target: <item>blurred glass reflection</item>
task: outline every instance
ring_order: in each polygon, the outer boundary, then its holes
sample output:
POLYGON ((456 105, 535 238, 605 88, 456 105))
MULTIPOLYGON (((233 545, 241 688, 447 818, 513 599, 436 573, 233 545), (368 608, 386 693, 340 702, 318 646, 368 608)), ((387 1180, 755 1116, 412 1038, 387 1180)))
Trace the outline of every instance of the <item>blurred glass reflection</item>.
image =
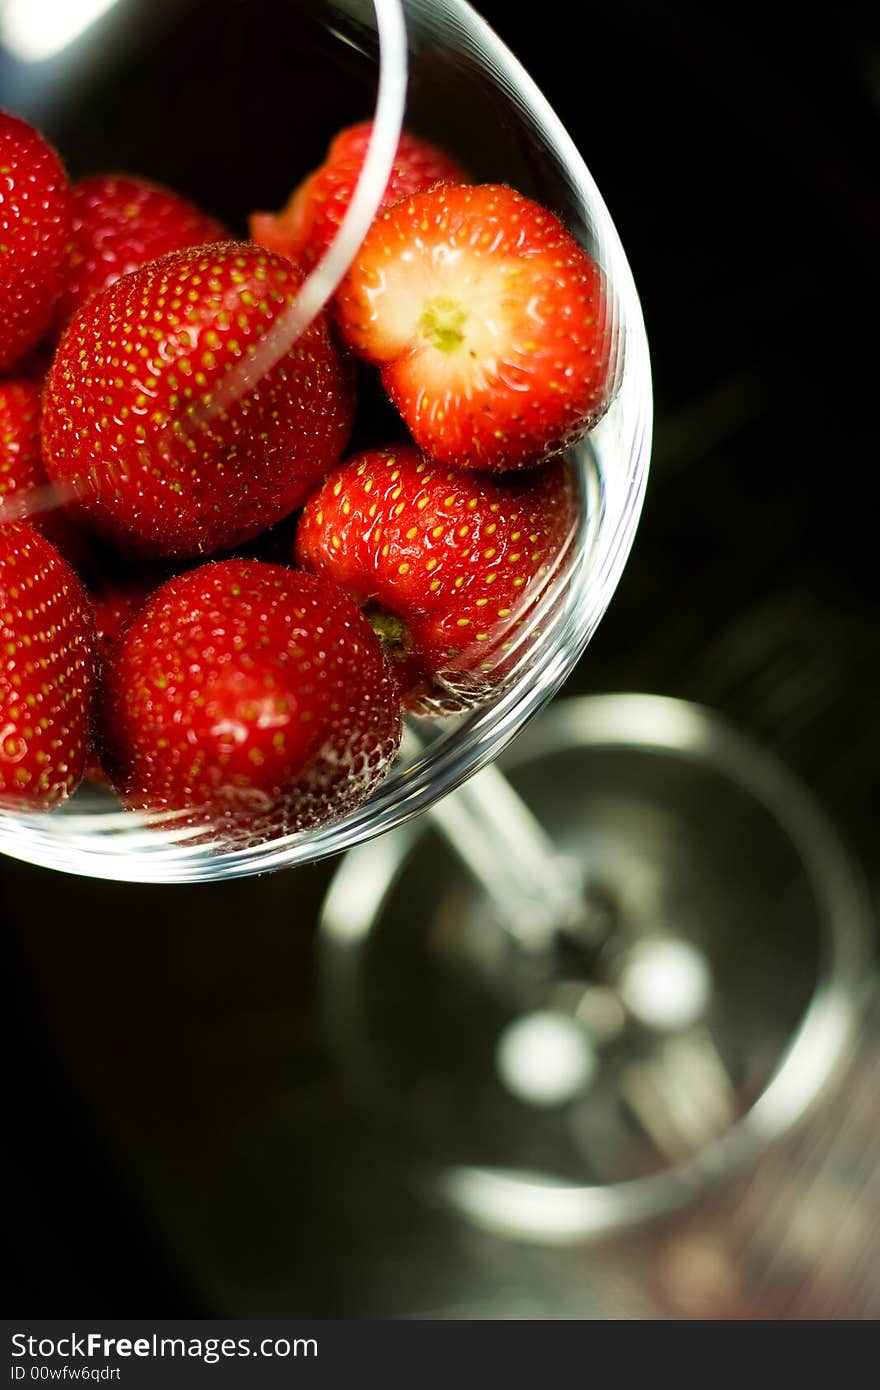
POLYGON ((91 25, 115 4, 118 0, 0 0, 0 41, 13 58, 25 63, 41 62, 60 53, 89 29, 91 25))

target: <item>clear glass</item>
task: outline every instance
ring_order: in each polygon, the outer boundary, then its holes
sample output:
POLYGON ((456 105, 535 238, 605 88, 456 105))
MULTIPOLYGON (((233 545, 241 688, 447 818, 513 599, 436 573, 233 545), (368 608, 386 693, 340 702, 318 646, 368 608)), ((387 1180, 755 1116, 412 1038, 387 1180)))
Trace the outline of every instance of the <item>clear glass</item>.
MULTIPOLYGON (((523 915, 526 892, 503 899, 472 856, 492 841, 472 816, 461 841, 434 815, 347 855, 334 876, 320 920, 320 992, 326 1034, 352 1098, 392 1149, 399 1181, 505 1238, 571 1246, 677 1210, 746 1167, 794 1127, 837 1080, 858 1032, 875 937, 870 900, 862 874, 810 790, 772 754, 711 710, 666 697, 612 694, 559 699, 500 759, 508 793, 522 797, 538 820, 557 879, 545 883, 543 916, 523 915), (578 920, 564 914, 564 867, 572 862, 584 872, 587 905, 601 894, 606 912, 578 920)), ((483 773, 442 807, 491 815, 498 787, 476 806, 483 773)), ((496 872, 515 882, 513 863, 529 856, 505 805, 506 855, 496 872)))
POLYGON ((308 325, 342 277, 382 197, 402 122, 464 163, 476 182, 505 182, 552 209, 606 272, 617 391, 608 413, 571 456, 580 483, 580 520, 565 572, 542 604, 542 629, 495 698, 467 714, 441 720, 411 720, 395 767, 367 804, 342 821, 241 850, 222 852, 145 825, 101 789, 85 783, 65 807, 48 815, 0 814, 0 851, 37 864, 100 878, 147 882, 188 882, 265 872, 339 853, 424 811, 496 758, 518 731, 558 690, 581 655, 612 597, 635 534, 647 477, 652 415, 649 358, 641 311, 629 266, 605 205, 578 151, 536 86, 494 33, 463 0, 339 0, 335 3, 181 3, 171 7, 120 0, 65 50, 36 60, 7 42, 0 71, 7 107, 43 126, 50 138, 93 168, 123 167, 173 186, 223 217, 233 226, 242 208, 267 206, 267 190, 255 186, 267 147, 272 160, 290 142, 278 206, 295 180, 319 163, 336 128, 375 113, 374 134, 360 184, 335 241, 302 288, 298 301, 265 348, 269 362, 308 325), (167 77, 172 111, 189 120, 172 139, 139 128, 136 115, 115 125, 112 94, 126 91, 140 49, 164 38, 173 23, 173 63, 167 77), (204 45, 206 31, 210 52, 188 55, 187 45, 204 45), (186 91, 186 73, 204 73, 186 91))

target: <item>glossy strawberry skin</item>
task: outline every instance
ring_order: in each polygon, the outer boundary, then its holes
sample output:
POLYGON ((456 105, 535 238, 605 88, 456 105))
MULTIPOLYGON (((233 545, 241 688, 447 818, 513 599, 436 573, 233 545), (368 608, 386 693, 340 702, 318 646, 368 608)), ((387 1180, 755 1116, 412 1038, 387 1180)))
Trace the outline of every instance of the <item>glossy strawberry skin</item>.
POLYGON ((230 849, 329 821, 357 808, 387 772, 400 741, 401 719, 394 684, 378 641, 357 608, 330 582, 258 561, 225 560, 205 565, 162 586, 127 627, 110 658, 105 677, 102 720, 104 764, 128 806, 156 814, 170 813, 170 823, 203 826, 217 844, 230 849))
POLYGON ((304 568, 331 577, 373 617, 398 662, 398 674, 409 708, 421 714, 442 713, 479 704, 493 694, 526 652, 537 631, 533 625, 535 605, 564 574, 578 515, 577 489, 571 471, 562 460, 533 473, 502 480, 431 464, 414 446, 355 455, 334 471, 304 509, 297 533, 296 558, 304 568), (389 614, 403 626, 403 632, 387 622, 389 614))
POLYGON ((0 527, 0 808, 22 812, 50 810, 74 792, 82 777, 89 745, 91 708, 95 676, 95 641, 91 611, 79 578, 57 551, 36 529, 21 522, 0 527))
MULTIPOLYGON (((367 153, 373 122, 364 122, 339 132, 329 147, 325 162, 300 184, 281 213, 253 213, 250 220, 251 236, 261 245, 288 256, 307 270, 312 268, 329 247, 340 225, 354 193, 367 153)), ((404 131, 401 136, 389 180, 379 207, 383 209, 400 199, 429 188, 440 181, 466 182, 466 176, 460 166, 441 150, 424 140, 404 131)))
POLYGON ((115 545, 153 556, 196 556, 234 548, 298 508, 341 454, 350 431, 354 407, 350 369, 334 343, 326 316, 320 315, 286 352, 283 314, 295 300, 301 276, 288 261, 248 244, 231 242, 175 253, 146 265, 92 297, 74 317, 60 342, 45 389, 43 440, 47 470, 82 519, 115 545))
POLYGON ((547 209, 502 185, 461 186, 447 184, 398 202, 375 220, 335 299, 338 321, 345 340, 359 356, 381 368, 383 383, 419 447, 438 461, 465 467, 500 471, 532 467, 571 446, 599 421, 611 400, 613 344, 604 276, 596 264, 547 209))
POLYGON ((166 254, 229 238, 219 223, 179 195, 147 181, 125 175, 103 174, 83 180, 72 188, 70 233, 66 249, 67 264, 64 289, 58 307, 59 323, 65 323, 92 294, 111 285, 121 277, 166 254))
POLYGON ((0 110, 0 372, 8 371, 18 360, 38 344, 50 326, 62 287, 70 212, 70 191, 67 175, 57 154, 29 124, 0 110))

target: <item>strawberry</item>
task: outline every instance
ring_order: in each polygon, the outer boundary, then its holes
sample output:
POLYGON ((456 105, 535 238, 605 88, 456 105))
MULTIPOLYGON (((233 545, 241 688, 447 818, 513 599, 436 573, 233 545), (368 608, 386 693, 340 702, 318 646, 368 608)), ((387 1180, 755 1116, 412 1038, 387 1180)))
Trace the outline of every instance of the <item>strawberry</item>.
POLYGON ((50 325, 63 284, 65 248, 70 212, 70 193, 67 175, 56 153, 30 124, 0 111, 0 373, 8 370, 20 357, 36 346, 50 325))
POLYGON ((145 606, 150 595, 161 586, 162 580, 158 577, 152 578, 141 575, 133 575, 122 583, 106 584, 96 592, 89 595, 93 610, 97 650, 100 661, 107 662, 127 625, 145 606))
POLYGON ((571 445, 597 422, 609 404, 611 335, 606 316, 604 279, 597 265, 549 211, 503 185, 461 186, 446 184, 394 204, 374 222, 335 298, 342 333, 355 352, 382 368, 382 381, 418 445, 437 461, 469 467, 499 470, 532 466, 571 445))
MULTIPOLYGON (((253 240, 267 248, 288 256, 308 271, 329 247, 341 223, 355 190, 366 157, 373 123, 364 122, 339 132, 329 147, 325 162, 299 185, 279 214, 260 212, 250 215, 250 229, 253 240)), ((387 207, 399 199, 431 187, 439 181, 466 182, 466 177, 462 169, 440 149, 407 132, 402 132, 389 179, 379 208, 387 207)))
POLYGON ((62 507, 46 473, 41 451, 41 386, 32 379, 0 380, 0 521, 23 520, 37 527, 60 551, 64 558, 80 572, 93 561, 84 537, 80 536, 62 507))
POLYGON ((296 557, 303 568, 332 577, 371 617, 397 667, 399 680, 411 710, 425 714, 476 705, 493 693, 527 651, 536 633, 536 604, 563 569, 577 520, 577 491, 571 472, 561 460, 533 474, 502 479, 432 464, 415 447, 406 446, 355 455, 334 471, 306 506, 297 532, 296 557))
POLYGON ((96 175, 73 186, 71 201, 71 225, 67 248, 67 278, 59 306, 59 320, 64 323, 93 293, 110 285, 122 276, 167 253, 225 239, 229 236, 217 222, 180 196, 144 180, 122 175, 96 175))
POLYGON ((321 823, 356 809, 389 769, 401 737, 401 718, 393 681, 380 646, 364 617, 337 587, 326 580, 257 561, 226 560, 205 565, 162 586, 127 627, 110 658, 105 675, 103 710, 104 764, 128 807, 168 814, 171 822, 212 828, 217 845, 230 849, 321 823))
POLYGON ((89 741, 89 725, 95 663, 94 632, 90 609, 78 577, 49 541, 25 523, 10 523, 0 527, 0 773, 0 806, 18 811, 49 810, 72 793, 82 778, 89 741))
POLYGON ((12 519, 14 513, 23 517, 45 509, 49 485, 42 459, 40 426, 41 418, 41 391, 37 382, 23 380, 0 380, 0 505, 4 519, 12 519))
POLYGON ((284 312, 295 301, 302 276, 288 261, 249 244, 229 242, 170 254, 139 269, 92 297, 75 316, 60 342, 46 385, 43 432, 44 456, 50 478, 73 494, 77 513, 113 543, 155 555, 193 556, 233 548, 296 509, 340 457, 351 427, 353 404, 350 371, 333 342, 326 316, 320 314, 286 352, 284 312))
MULTIPOLYGON (((150 595, 161 583, 160 577, 151 578, 138 575, 116 584, 105 583, 101 589, 89 595, 92 607, 96 641, 97 667, 96 674, 99 693, 103 677, 103 672, 123 632, 131 621, 145 606, 150 595)), ((109 782, 97 752, 93 749, 84 773, 85 780, 105 784, 109 782)), ((100 692, 96 697, 96 705, 100 707, 100 692)))

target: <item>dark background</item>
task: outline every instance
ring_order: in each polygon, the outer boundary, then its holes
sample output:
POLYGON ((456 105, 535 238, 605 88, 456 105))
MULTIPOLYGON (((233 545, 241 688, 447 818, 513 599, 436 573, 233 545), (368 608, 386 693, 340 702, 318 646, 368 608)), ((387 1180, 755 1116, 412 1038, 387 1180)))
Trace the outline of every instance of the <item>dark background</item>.
MULTIPOLYGON (((577 6, 554 0, 521 9, 487 0, 480 7, 543 88, 584 153, 617 223, 643 298, 656 381, 656 448, 645 514, 625 577, 598 635, 569 684, 572 691, 639 689, 694 698, 724 711, 794 765, 822 797, 878 888, 877 513, 878 137, 880 133, 880 34, 874 5, 825 7, 818 22, 796 7, 720 2, 708 17, 698 6, 616 0, 577 6)), ((385 1316, 478 1305, 495 1277, 511 1278, 507 1248, 463 1232, 395 1187, 382 1167, 366 1120, 352 1111, 317 1032, 312 951, 315 917, 332 865, 210 887, 128 887, 71 879, 6 860, 0 866, 0 1014, 4 1020, 7 1130, 0 1165, 9 1240, 10 1314, 37 1316, 385 1316)), ((145 141, 177 139, 155 111, 137 110, 145 141)))

